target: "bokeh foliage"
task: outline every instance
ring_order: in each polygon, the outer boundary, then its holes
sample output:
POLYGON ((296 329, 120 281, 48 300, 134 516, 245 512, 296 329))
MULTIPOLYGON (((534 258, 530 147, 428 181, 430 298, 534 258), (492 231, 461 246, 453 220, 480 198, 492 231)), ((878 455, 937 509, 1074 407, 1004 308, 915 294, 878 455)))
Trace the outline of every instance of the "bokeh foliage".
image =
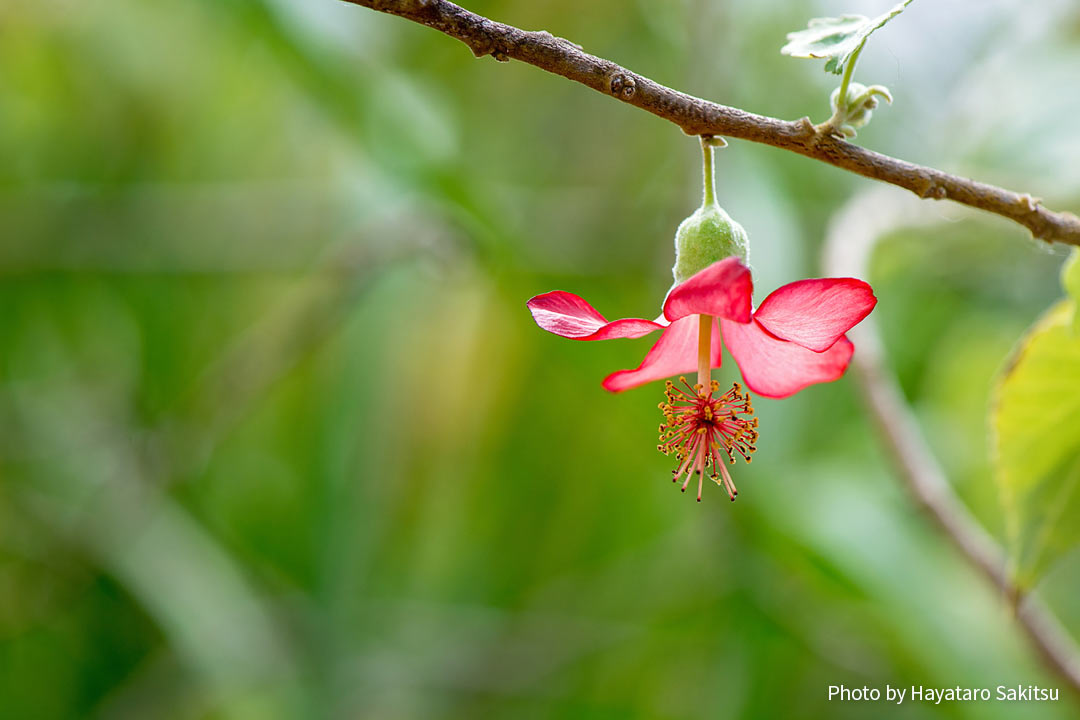
POLYGON ((1020 589, 1030 589, 1061 556, 1073 550, 1080 539, 1076 519, 1080 514, 1080 339, 1076 289, 1080 257, 1075 251, 1063 269, 1062 284, 1069 294, 1057 303, 1026 333, 997 379, 991 411, 993 451, 996 474, 1000 485, 1010 544, 1012 572, 1020 589))
MULTIPOLYGON (((44 718, 491 717, 864 717, 867 707, 826 703, 826 686, 1053 684, 995 597, 912 505, 890 472, 848 378, 781 402, 757 401, 764 436, 753 465, 737 467, 740 497, 733 506, 715 491, 699 506, 667 483, 669 461, 654 451, 659 390, 606 396, 599 378, 637 362, 649 341, 584 345, 544 335, 531 324, 523 301, 552 287, 582 292, 609 316, 654 314, 670 281, 672 231, 699 201, 697 144, 660 120, 529 67, 475 60, 464 46, 429 30, 330 0, 43 1, 0 5, 0 631, 0 691, 4 716, 44 718)), ((974 20, 960 0, 912 5, 861 58, 857 79, 888 83, 898 102, 859 137, 866 146, 1044 195, 1052 207, 1078 207, 1080 146, 1072 135, 1078 97, 1061 89, 1077 65, 1080 16, 1070 2, 1019 15, 1017 2, 988 2, 974 20)), ((985 415, 990 381, 1024 328, 1058 297, 1058 256, 1025 240, 1015 226, 940 206, 941 223, 889 237, 872 264, 879 322, 904 389, 963 499, 1000 539, 1006 534, 988 461, 985 415)), ((786 32, 816 15, 887 10, 804 2, 487 2, 469 8, 526 28, 544 28, 675 87, 762 113, 825 119, 830 77, 778 54, 786 32)), ((830 215, 868 182, 778 150, 734 142, 718 156, 720 203, 749 230, 759 296, 797 276, 818 274, 817 255, 830 215)), ((1080 566, 1068 557, 1044 581, 1045 594, 1074 633, 1080 633, 1080 566)), ((895 707, 896 717, 1014 718, 1015 707, 996 705, 895 707)), ((1034 706, 1026 717, 1069 718, 1073 704, 1034 706)))

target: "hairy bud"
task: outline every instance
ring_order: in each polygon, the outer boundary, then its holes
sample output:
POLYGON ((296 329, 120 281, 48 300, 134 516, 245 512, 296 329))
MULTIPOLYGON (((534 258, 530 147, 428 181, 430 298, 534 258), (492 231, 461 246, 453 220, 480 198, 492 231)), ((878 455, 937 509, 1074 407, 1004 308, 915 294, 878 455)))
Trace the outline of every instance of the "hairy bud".
POLYGON ((872 112, 878 105, 878 97, 884 98, 888 103, 892 104, 892 97, 888 89, 881 85, 873 85, 868 87, 856 82, 851 82, 847 88, 844 101, 840 101, 840 88, 835 88, 830 97, 830 102, 833 112, 833 121, 841 133, 847 137, 854 137, 857 129, 864 127, 869 123, 872 117, 872 112))
MULTIPOLYGON (((866 86, 856 82, 852 82, 848 86, 844 105, 845 111, 845 123, 856 129, 864 127, 870 120, 872 116, 872 110, 877 106, 877 102, 873 95, 868 95, 866 86), (856 106, 851 105, 861 98, 866 98, 856 106)), ((838 87, 831 93, 830 102, 833 112, 837 113, 840 88, 838 87)))
POLYGON ((676 257, 673 273, 676 284, 683 282, 701 270, 718 261, 734 255, 748 265, 749 242, 747 234, 743 227, 729 216, 719 205, 714 202, 702 206, 680 224, 675 235, 675 247, 676 257))

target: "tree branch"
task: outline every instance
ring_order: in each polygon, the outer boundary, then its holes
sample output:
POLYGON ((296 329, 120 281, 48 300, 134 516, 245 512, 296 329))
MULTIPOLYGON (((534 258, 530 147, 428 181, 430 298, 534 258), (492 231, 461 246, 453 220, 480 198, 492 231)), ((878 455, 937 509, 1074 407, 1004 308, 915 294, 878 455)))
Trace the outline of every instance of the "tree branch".
POLYGON ((584 52, 581 47, 547 32, 530 32, 483 17, 445 0, 344 0, 379 11, 396 15, 438 30, 465 43, 477 57, 489 55, 502 62, 513 58, 582 84, 676 124, 688 135, 721 135, 766 144, 816 159, 857 174, 905 188, 922 198, 948 199, 1003 216, 1027 227, 1035 238, 1080 246, 1080 218, 1070 213, 1049 211, 1029 194, 1022 194, 883 155, 818 131, 807 117, 791 122, 747 112, 681 93, 628 70, 615 63, 584 52))
MULTIPOLYGON (((898 382, 884 360, 884 347, 872 316, 847 333, 858 348, 851 365, 865 403, 898 474, 917 504, 939 527, 963 555, 1003 596, 1016 603, 1016 619, 1047 666, 1080 693, 1080 650, 1051 610, 1033 593, 1022 594, 1008 574, 1005 553, 955 494, 944 471, 920 430, 918 421, 903 395, 898 382)), ((824 265, 829 275, 865 277, 869 261, 878 240, 889 231, 930 221, 915 201, 896 202, 896 197, 879 197, 877 193, 867 193, 854 199, 836 215, 827 234, 824 265)))

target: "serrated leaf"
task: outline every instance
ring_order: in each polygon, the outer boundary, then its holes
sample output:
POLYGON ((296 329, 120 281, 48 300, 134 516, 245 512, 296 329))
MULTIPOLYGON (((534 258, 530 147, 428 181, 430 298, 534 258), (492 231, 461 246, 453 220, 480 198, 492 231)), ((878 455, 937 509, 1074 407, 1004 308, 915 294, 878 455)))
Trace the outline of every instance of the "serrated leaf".
POLYGON ((868 18, 861 15, 844 15, 840 17, 814 18, 809 23, 807 29, 787 34, 788 43, 781 49, 781 53, 801 58, 827 59, 825 66, 826 71, 840 74, 853 54, 860 49, 870 34, 884 25, 900 13, 913 0, 903 0, 887 12, 873 18, 868 18))
POLYGON ((1025 336, 1008 366, 998 378, 991 415, 995 468, 1008 528, 1014 580, 1021 589, 1029 589, 1054 561, 1080 542, 1080 337, 1071 330, 1077 301, 1066 299, 1051 308, 1025 336))

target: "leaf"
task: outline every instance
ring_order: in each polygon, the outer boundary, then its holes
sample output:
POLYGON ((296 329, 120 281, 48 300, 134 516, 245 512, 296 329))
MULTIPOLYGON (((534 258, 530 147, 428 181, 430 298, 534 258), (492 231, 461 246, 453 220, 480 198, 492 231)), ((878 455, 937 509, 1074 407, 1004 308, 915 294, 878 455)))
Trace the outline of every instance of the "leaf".
MULTIPOLYGON (((1080 248, 1074 248, 1069 258, 1063 265, 1061 276, 1061 282, 1064 289, 1076 302, 1080 303, 1080 248)), ((1072 326, 1074 334, 1080 334, 1080 313, 1074 313, 1073 322, 1072 326)))
POLYGON ((912 0, 903 0, 887 12, 872 19, 861 15, 844 15, 840 17, 815 18, 810 20, 807 29, 787 34, 788 43, 781 49, 781 53, 801 58, 827 59, 825 66, 826 71, 840 74, 853 54, 860 49, 870 34, 884 25, 894 17, 901 13, 912 0))
POLYGON ((991 415, 995 469, 1007 523, 1014 580, 1020 589, 1029 589, 1054 561, 1080 542, 1080 336, 1072 331, 1077 299, 1071 297, 1053 306, 1025 336, 1008 366, 998 378, 991 415))

